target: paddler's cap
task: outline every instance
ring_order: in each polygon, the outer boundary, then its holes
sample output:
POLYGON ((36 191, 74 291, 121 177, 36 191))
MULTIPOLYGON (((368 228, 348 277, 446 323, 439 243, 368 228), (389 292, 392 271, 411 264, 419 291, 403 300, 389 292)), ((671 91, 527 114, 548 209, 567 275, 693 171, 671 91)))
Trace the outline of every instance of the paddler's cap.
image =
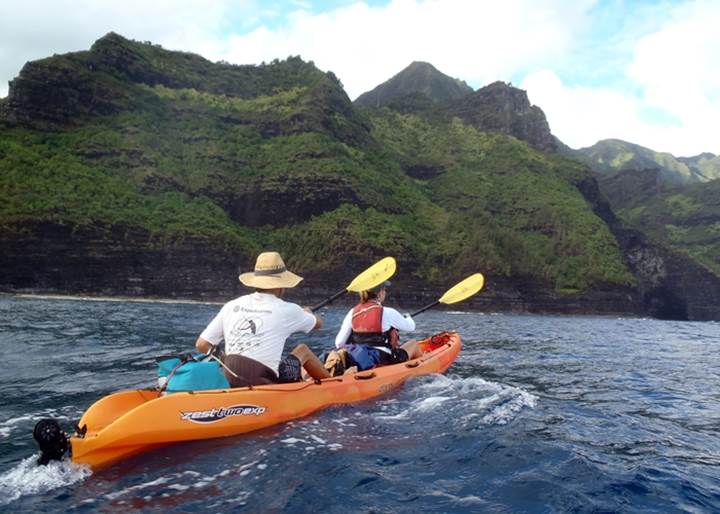
POLYGON ((282 258, 278 252, 263 252, 257 257, 254 271, 240 274, 239 277, 240 282, 246 286, 261 289, 292 288, 298 285, 303 279, 303 278, 287 270, 286 266, 282 258))
POLYGON ((385 281, 383 282, 377 286, 371 289, 371 291, 376 292, 376 293, 391 286, 391 282, 389 281, 385 281))

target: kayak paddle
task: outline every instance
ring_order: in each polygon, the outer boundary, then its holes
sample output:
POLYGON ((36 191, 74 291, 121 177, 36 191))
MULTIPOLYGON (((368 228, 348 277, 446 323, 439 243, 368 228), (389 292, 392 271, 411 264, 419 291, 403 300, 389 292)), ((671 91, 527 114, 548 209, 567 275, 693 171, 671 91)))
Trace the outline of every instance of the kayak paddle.
POLYGON ((480 291, 484 284, 484 276, 480 273, 475 273, 460 282, 445 292, 441 298, 412 313, 411 318, 439 304, 454 304, 466 299, 480 291))
POLYGON ((381 284, 388 279, 395 273, 396 267, 396 260, 392 257, 385 257, 371 266, 360 274, 344 289, 338 292, 311 308, 313 312, 330 303, 338 298, 348 292, 358 292, 371 289, 381 284))

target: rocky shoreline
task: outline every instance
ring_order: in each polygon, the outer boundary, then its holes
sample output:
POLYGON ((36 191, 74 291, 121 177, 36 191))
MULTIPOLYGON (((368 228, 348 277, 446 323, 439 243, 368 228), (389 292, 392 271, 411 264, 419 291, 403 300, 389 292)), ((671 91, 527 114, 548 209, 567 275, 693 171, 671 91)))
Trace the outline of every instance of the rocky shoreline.
MULTIPOLYGON (((29 232, 0 230, 0 269, 0 291, 17 294, 78 296, 222 303, 247 291, 237 280, 239 269, 251 269, 254 257, 200 238, 189 237, 170 243, 159 241, 146 231, 124 227, 73 226, 47 223, 32 226, 29 232)), ((637 282, 635 286, 610 285, 606 288, 577 293, 558 293, 550 286, 528 278, 495 276, 485 270, 476 270, 485 274, 486 286, 479 294, 456 307, 461 310, 488 312, 513 312, 636 316, 697 321, 720 320, 720 279, 688 257, 652 244, 634 230, 616 229, 615 234, 624 251, 637 282)), ((412 264, 397 256, 398 262, 391 299, 397 305, 412 310, 438 299, 447 289, 465 277, 448 274, 441 282, 422 284, 412 276, 412 264)), ((288 299, 312 306, 342 289, 371 261, 353 264, 329 273, 314 273, 293 267, 292 259, 288 259, 289 265, 306 279, 300 287, 288 294, 288 299)), ((349 295, 336 303, 342 305, 353 301, 349 295)))

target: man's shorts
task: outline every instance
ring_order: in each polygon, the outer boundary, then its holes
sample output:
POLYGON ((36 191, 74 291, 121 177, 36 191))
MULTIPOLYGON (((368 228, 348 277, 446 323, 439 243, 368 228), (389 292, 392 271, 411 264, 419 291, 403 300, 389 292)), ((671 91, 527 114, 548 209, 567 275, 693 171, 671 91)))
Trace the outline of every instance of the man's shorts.
POLYGON ((263 385, 279 383, 297 382, 302 380, 301 371, 301 362, 293 355, 289 355, 281 359, 279 366, 279 376, 272 369, 256 360, 240 355, 233 354, 225 355, 224 364, 238 376, 236 377, 223 368, 223 372, 231 387, 247 387, 253 385, 263 385))

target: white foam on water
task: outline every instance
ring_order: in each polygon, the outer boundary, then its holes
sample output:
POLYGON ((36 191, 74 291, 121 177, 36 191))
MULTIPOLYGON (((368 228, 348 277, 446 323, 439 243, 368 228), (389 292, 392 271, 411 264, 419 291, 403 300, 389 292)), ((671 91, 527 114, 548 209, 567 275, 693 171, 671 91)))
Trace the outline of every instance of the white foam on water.
POLYGON ((105 494, 105 498, 111 500, 115 500, 129 493, 140 491, 147 488, 165 484, 169 482, 173 479, 173 475, 162 477, 155 480, 132 486, 122 489, 119 491, 105 494))
POLYGON ((28 424, 33 425, 42 419, 53 418, 59 421, 68 421, 78 418, 80 413, 76 407, 63 407, 59 409, 48 408, 37 412, 24 414, 17 417, 4 420, 0 423, 0 438, 9 438, 13 432, 20 429, 26 432, 28 427, 24 426, 28 424))
POLYGON ((284 439, 280 441, 285 444, 292 445, 299 443, 308 443, 305 440, 293 437, 292 437, 284 439))
POLYGON ((481 425, 502 425, 512 421, 523 408, 535 408, 537 397, 521 388, 484 380, 478 377, 459 378, 442 375, 434 375, 408 383, 400 398, 411 396, 412 398, 393 405, 387 402, 379 408, 380 412, 373 417, 385 422, 406 421, 421 417, 426 420, 428 415, 437 414, 463 427, 471 427, 481 425))
POLYGON ((91 471, 88 467, 76 464, 69 461, 54 461, 45 466, 36 465, 37 455, 23 460, 13 468, 0 475, 0 505, 6 505, 24 496, 44 493, 57 488, 67 486, 82 480, 91 475, 91 471))
MULTIPOLYGON (((198 489, 206 487, 215 481, 231 475, 245 477, 251 473, 253 467, 261 468, 260 461, 255 460, 230 469, 226 469, 216 474, 206 475, 193 470, 188 470, 163 476, 154 480, 131 486, 104 495, 105 499, 121 504, 126 502, 128 498, 134 498, 142 493, 146 499, 152 500, 154 490, 165 490, 173 492, 182 492, 194 488, 198 489)), ((167 497, 171 495, 167 492, 163 492, 159 496, 167 497)))
POLYGON ((473 506, 486 505, 488 502, 480 497, 475 495, 461 496, 454 495, 443 491, 433 491, 429 493, 431 496, 447 498, 449 500, 454 504, 460 506, 468 507, 473 506))
POLYGON ((343 417, 322 421, 316 420, 300 420, 295 422, 294 426, 285 428, 282 435, 275 439, 272 443, 279 443, 293 447, 297 446, 306 452, 311 451, 327 450, 336 451, 343 448, 343 442, 348 439, 344 432, 344 428, 357 426, 353 423, 349 423, 349 418, 343 417))
POLYGON ((503 403, 494 406, 491 412, 481 418, 485 424, 496 424, 501 425, 506 424, 510 421, 525 407, 534 408, 536 404, 537 397, 520 389, 514 388, 513 393, 517 393, 508 400, 503 403))

